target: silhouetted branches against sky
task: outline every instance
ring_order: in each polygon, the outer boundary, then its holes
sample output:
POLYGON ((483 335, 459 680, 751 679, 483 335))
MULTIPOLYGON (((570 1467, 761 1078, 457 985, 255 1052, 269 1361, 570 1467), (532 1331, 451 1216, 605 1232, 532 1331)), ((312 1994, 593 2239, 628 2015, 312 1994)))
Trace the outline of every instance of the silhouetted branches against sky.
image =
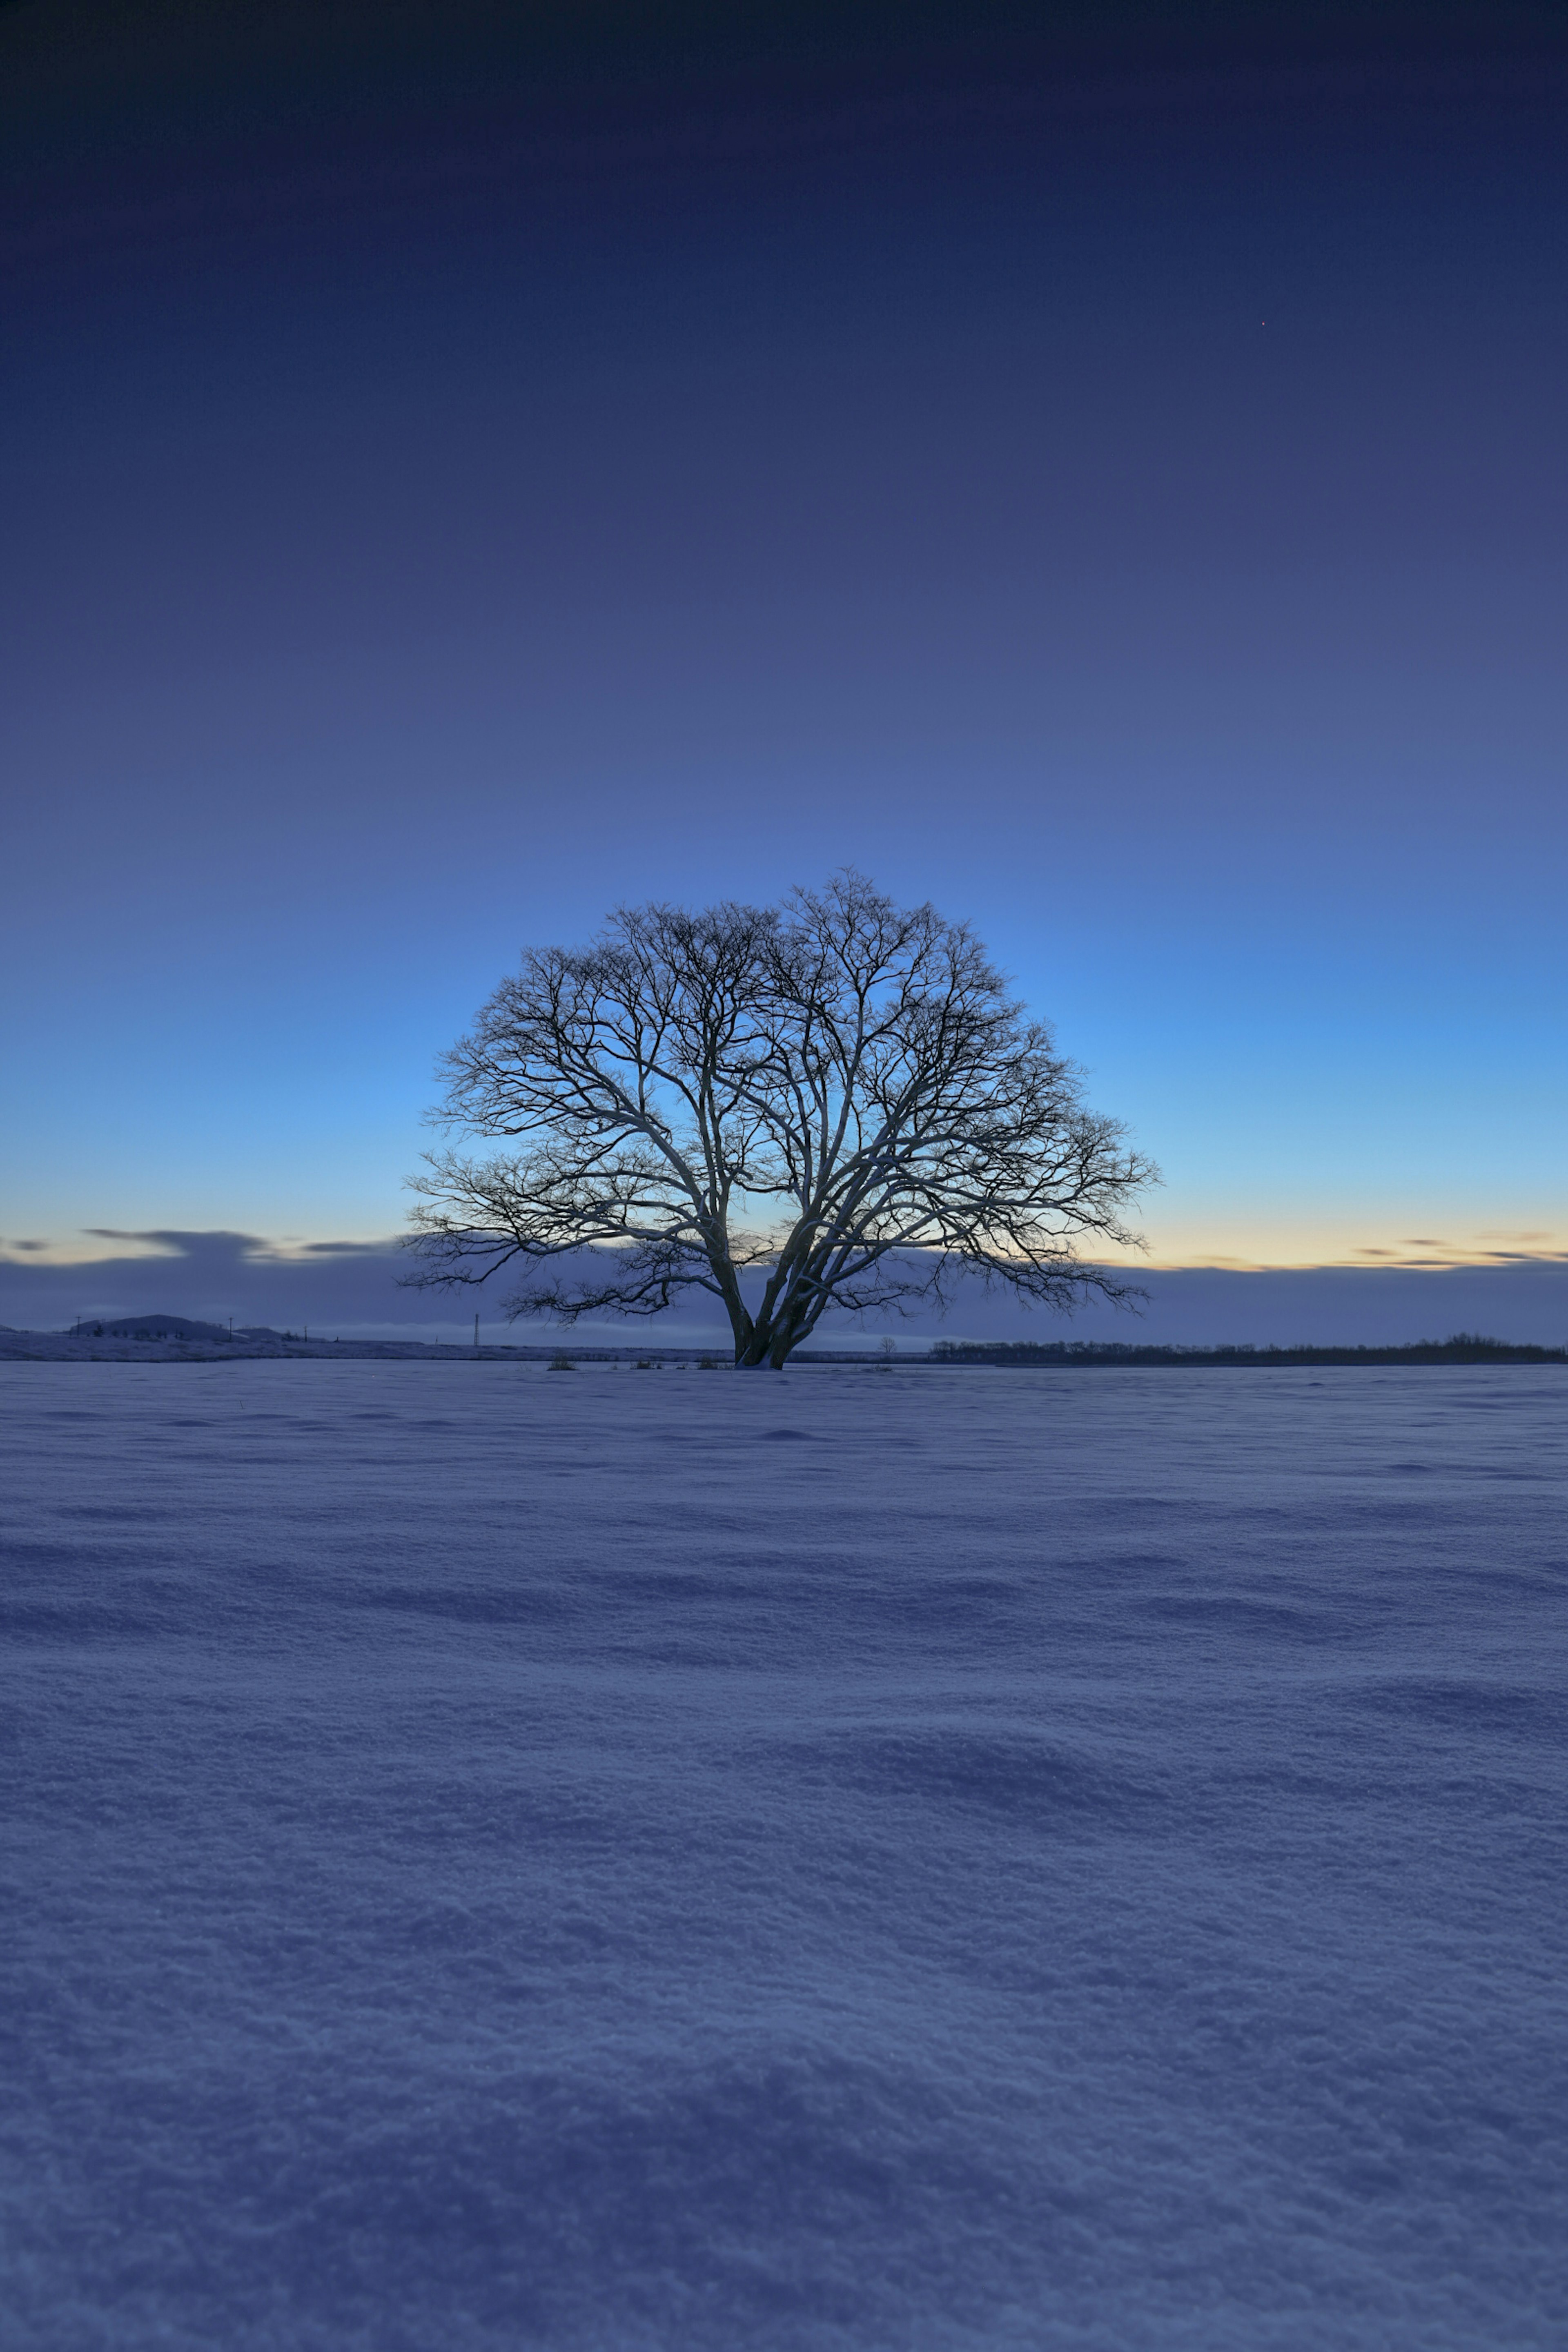
POLYGON ((1113 1120, 1086 1107, 1079 1071, 1016 1000, 970 930, 925 905, 905 910, 849 871, 818 892, 795 891, 780 908, 724 904, 696 913, 662 904, 619 911, 589 949, 530 950, 446 1059, 443 1122, 464 1137, 510 1140, 521 1148, 479 1159, 458 1148, 430 1157, 413 1219, 422 1283, 478 1285, 519 1262, 524 1274, 508 1310, 558 1317, 657 1313, 689 1286, 715 1294, 729 1313, 738 1363, 782 1363, 831 1306, 858 1312, 942 1294, 944 1276, 966 1266, 1037 1303, 1063 1307, 1089 1292, 1125 1297, 1127 1285, 1077 1254, 1082 1240, 1132 1245, 1125 1207, 1156 1173, 1113 1120), (761 1301, 748 1306, 740 1276, 766 1268, 761 1301))

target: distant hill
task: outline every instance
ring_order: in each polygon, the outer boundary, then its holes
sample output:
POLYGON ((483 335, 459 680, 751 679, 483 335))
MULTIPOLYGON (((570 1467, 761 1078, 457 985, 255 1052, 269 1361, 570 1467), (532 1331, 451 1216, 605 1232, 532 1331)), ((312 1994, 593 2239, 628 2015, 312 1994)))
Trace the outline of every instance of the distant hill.
MULTIPOLYGON (((348 1360, 353 1359, 400 1360, 475 1358, 474 1347, 444 1342, 341 1339, 268 1327, 226 1328, 194 1318, 153 1314, 143 1316, 89 1318, 63 1331, 37 1331, 0 1326, 0 1360, 57 1362, 76 1361, 233 1363, 255 1359, 348 1360)), ((488 1359, 516 1359, 551 1350, 489 1347, 477 1351, 488 1359)))
POLYGON ((74 1328, 72 1336, 153 1340, 179 1340, 227 1341, 231 1334, 226 1327, 175 1315, 151 1315, 117 1318, 84 1318, 74 1328))

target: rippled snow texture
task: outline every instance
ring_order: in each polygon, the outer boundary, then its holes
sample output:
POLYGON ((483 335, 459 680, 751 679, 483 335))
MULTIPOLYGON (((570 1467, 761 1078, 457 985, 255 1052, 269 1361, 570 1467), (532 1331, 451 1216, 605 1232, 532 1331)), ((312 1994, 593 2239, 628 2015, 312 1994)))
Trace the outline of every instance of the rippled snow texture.
POLYGON ((1521 1370, 731 1374, 308 1363, 7 1369, 3 1376, 8 1795, 5 1985, 8 2347, 474 2352, 476 2347, 930 2348, 1560 2347, 1568 2338, 1565 2256, 1563 1377, 1521 1370))

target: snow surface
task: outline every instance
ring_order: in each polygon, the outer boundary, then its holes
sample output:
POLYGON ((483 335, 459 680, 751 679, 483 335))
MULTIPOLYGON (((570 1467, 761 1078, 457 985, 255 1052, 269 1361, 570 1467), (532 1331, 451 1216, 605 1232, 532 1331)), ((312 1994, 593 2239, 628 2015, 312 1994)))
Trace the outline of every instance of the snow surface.
POLYGON ((1564 1997, 1564 1377, 1552 1370, 638 1373, 496 1363, 3 1366, 9 1746, 4 1977, 7 2347, 471 2352, 471 2347, 1245 2349, 1562 2346, 1568 2338, 1568 2022, 1564 1997))

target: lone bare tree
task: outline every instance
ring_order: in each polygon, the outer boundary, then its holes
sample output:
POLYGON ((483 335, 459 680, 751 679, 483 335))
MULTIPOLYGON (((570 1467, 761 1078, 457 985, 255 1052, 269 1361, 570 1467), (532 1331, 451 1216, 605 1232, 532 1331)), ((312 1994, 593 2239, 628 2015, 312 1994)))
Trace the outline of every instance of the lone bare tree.
POLYGON ((436 1119, 456 1136, 506 1143, 490 1157, 450 1150, 428 1157, 408 1240, 420 1257, 416 1284, 476 1285, 514 1263, 523 1275, 508 1313, 652 1315, 692 1286, 723 1302, 739 1366, 782 1365, 830 1307, 865 1311, 935 1297, 965 1267, 1054 1308, 1092 1293, 1123 1299, 1130 1286, 1075 1252, 1079 1238, 1131 1244, 1122 1207, 1156 1172, 1112 1121, 1084 1107, 1079 1073, 1016 1001, 967 927, 944 920, 930 905, 901 911, 859 874, 845 872, 820 892, 796 891, 779 908, 725 904, 696 913, 658 904, 618 912, 587 949, 529 950, 443 1062, 447 1091, 436 1119), (758 1297, 748 1306, 741 1275, 764 1267, 758 1297))

